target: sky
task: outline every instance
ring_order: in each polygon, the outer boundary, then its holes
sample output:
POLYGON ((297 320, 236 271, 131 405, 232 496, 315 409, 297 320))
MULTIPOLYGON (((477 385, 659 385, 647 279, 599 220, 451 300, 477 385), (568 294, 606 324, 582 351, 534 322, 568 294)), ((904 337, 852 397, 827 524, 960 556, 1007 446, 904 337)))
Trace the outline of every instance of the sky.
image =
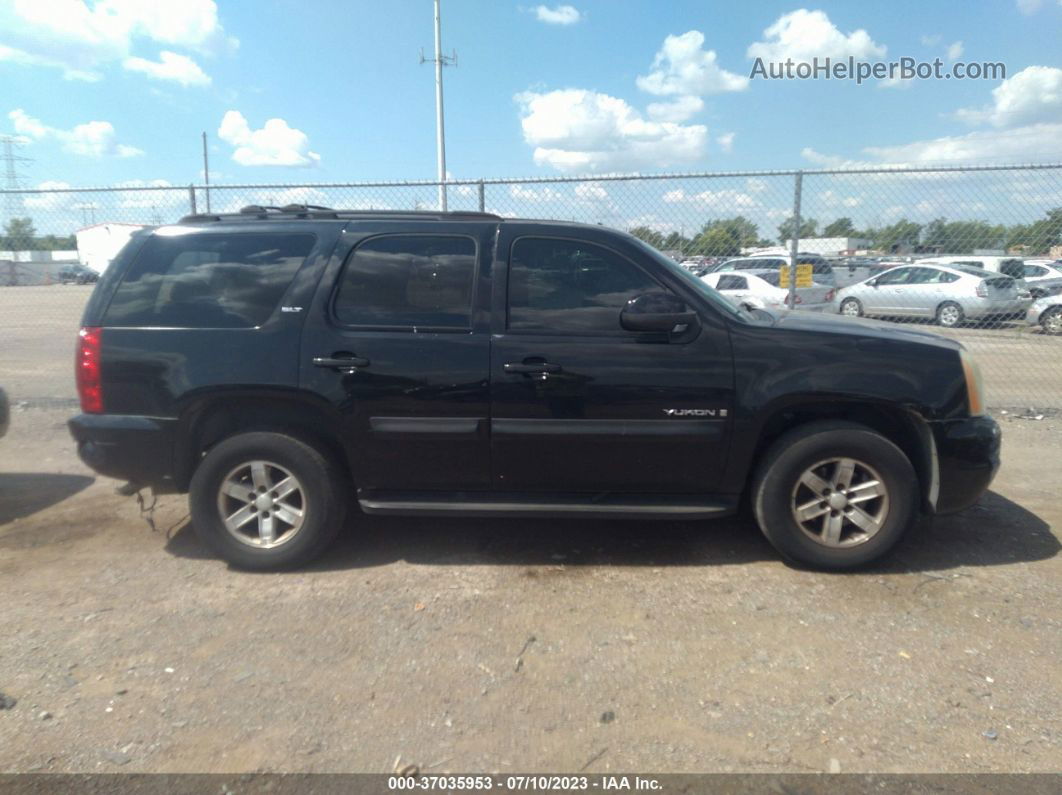
MULTIPOLYGON (((1061 0, 973 0, 965 3, 735 2, 700 0, 584 0, 541 5, 500 0, 443 0, 443 47, 458 63, 445 69, 447 169, 453 178, 813 168, 882 164, 973 164, 1062 161, 1061 0), (750 80, 757 56, 766 62, 827 57, 873 61, 941 59, 946 70, 961 62, 1003 62, 1007 77, 984 80, 750 80)), ((434 53, 431 0, 182 0, 0 0, 0 134, 16 136, 23 187, 200 183, 202 176, 201 133, 207 132, 212 183, 308 183, 434 178, 436 169, 433 67, 419 60, 434 53)), ((565 199, 600 202, 608 219, 621 225, 680 206, 712 211, 757 198, 755 183, 720 185, 704 200, 699 186, 669 184, 645 206, 623 206, 606 183, 588 183, 565 199)), ((824 204, 879 217, 923 194, 900 195, 861 212, 841 182, 823 184, 824 204)), ((529 188, 504 196, 510 205, 538 201, 546 209, 561 196, 529 188)), ((335 198, 303 192, 295 199, 335 198)), ((767 192, 792 193, 771 183, 767 192)))

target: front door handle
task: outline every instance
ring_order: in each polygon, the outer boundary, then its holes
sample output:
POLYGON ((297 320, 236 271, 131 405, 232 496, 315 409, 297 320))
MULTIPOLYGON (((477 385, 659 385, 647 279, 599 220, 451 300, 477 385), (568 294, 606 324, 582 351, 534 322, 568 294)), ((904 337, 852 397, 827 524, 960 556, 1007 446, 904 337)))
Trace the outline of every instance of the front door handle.
POLYGON ((561 371, 561 366, 545 362, 526 362, 522 363, 505 363, 503 366, 503 371, 508 374, 537 374, 556 373, 561 371))
POLYGON ((352 374, 357 371, 357 368, 369 366, 370 362, 367 358, 352 356, 313 357, 312 362, 314 366, 338 370, 346 374, 352 374))

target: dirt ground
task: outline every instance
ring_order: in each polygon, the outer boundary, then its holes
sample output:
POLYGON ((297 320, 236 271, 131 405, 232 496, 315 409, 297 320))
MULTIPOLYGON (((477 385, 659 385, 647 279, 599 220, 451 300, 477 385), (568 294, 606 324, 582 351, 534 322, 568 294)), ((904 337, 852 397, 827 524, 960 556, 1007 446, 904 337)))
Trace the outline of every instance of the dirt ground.
POLYGON ((188 525, 183 497, 161 498, 151 530, 132 498, 114 495, 115 481, 94 478, 76 459, 63 424, 68 410, 17 409, 11 432, 0 444, 0 691, 18 702, 0 713, 0 772, 51 771, 391 771, 398 758, 428 771, 516 771, 1058 771, 1062 757, 1062 559, 1060 545, 1062 472, 1052 464, 1062 444, 1062 421, 1004 418, 1005 462, 992 491, 974 508, 928 525, 906 539, 887 564, 860 574, 826 575, 784 566, 747 519, 696 523, 446 520, 357 517, 330 556, 309 570, 284 574, 241 574, 207 555, 188 525))

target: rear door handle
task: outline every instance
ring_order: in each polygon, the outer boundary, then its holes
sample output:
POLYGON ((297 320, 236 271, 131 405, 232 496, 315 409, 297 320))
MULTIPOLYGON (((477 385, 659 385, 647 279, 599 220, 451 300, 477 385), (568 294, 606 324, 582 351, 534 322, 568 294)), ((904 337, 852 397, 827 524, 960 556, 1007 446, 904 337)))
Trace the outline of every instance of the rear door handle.
POLYGON ((340 370, 349 374, 355 372, 357 368, 370 366, 370 360, 366 358, 354 356, 348 356, 346 357, 314 357, 312 360, 313 365, 319 367, 340 370))
POLYGON ((553 373, 560 372, 562 368, 558 365, 545 362, 538 362, 528 363, 504 363, 503 368, 504 372, 510 374, 522 374, 553 373))

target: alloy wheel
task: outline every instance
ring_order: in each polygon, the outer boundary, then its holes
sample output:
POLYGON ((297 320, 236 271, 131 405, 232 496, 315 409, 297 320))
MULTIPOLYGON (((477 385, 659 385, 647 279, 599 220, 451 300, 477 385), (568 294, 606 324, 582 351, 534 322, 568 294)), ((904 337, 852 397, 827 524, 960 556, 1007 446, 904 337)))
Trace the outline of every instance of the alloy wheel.
POLYGON ((889 512, 889 498, 886 486, 877 471, 867 464, 852 458, 838 457, 820 461, 804 471, 793 490, 791 498, 791 510, 794 521, 809 538, 825 546, 835 548, 851 547, 870 541, 881 529, 889 512))
POLYGON ((253 547, 269 549, 289 542, 303 526, 306 510, 303 486, 292 473, 274 462, 254 460, 239 465, 230 471, 222 481, 218 489, 217 504, 222 521, 228 532, 239 541, 253 547))

